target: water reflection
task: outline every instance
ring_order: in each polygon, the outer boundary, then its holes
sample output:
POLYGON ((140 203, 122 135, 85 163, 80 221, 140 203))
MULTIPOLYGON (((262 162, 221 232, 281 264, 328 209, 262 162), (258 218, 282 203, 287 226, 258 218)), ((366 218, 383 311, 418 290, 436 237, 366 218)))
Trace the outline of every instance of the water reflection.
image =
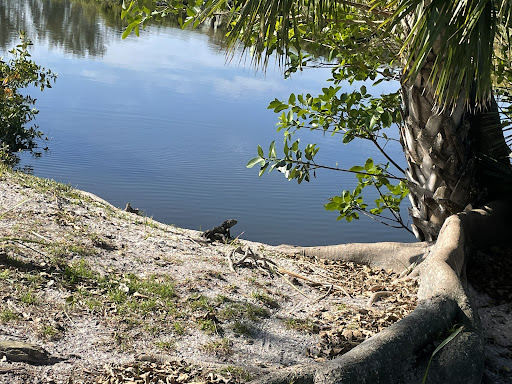
MULTIPOLYGON (((0 50, 10 49, 16 37, 16 31, 24 30, 34 42, 45 42, 51 48, 57 48, 80 57, 100 57, 104 55, 109 41, 120 38, 125 25, 124 21, 120 19, 121 5, 78 0, 0 0, 0 50)), ((212 29, 209 24, 201 27, 200 32, 208 36, 210 45, 217 47, 219 51, 224 49, 224 33, 218 20, 212 24, 212 29)), ((169 27, 178 27, 178 22, 168 19, 158 26, 153 25, 152 28, 169 27)))
POLYGON ((22 1, 0 0, 0 47, 4 49, 9 48, 12 43, 13 31, 25 30, 34 42, 46 41, 51 48, 60 48, 75 55, 82 56, 90 55, 95 56, 100 56, 104 54, 106 49, 105 38, 109 31, 105 28, 101 27, 100 16, 95 6, 90 5, 74 4, 68 1, 52 1, 30 0, 22 1))

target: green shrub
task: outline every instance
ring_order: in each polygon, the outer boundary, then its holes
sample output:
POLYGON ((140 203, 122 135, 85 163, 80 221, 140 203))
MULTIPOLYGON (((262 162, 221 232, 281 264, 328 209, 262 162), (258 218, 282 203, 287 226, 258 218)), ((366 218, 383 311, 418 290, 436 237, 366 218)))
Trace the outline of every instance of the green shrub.
POLYGON ((12 56, 7 62, 0 56, 0 161, 8 163, 15 163, 17 159, 15 153, 24 150, 33 151, 37 146, 37 139, 43 139, 43 133, 39 131, 37 125, 27 126, 35 117, 38 112, 34 107, 36 99, 19 91, 30 86, 41 88, 51 88, 51 84, 56 78, 56 74, 39 66, 30 59, 28 48, 32 44, 22 31, 20 37, 21 42, 8 53, 12 56))

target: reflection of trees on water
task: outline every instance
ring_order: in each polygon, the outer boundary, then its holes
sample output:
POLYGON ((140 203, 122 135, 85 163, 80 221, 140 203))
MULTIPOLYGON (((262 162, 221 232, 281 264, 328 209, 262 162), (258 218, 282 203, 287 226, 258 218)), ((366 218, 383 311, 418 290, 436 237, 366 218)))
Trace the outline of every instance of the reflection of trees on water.
POLYGON ((226 20, 224 20, 222 16, 217 16, 217 18, 212 20, 212 18, 203 24, 200 25, 197 30, 203 34, 208 36, 208 41, 210 45, 215 47, 219 51, 226 51, 226 40, 225 36, 227 32, 226 20))
POLYGON ((25 30, 27 34, 34 42, 41 41, 47 41, 49 46, 63 49, 67 52, 82 56, 86 55, 97 56, 103 55, 106 50, 106 41, 116 36, 120 37, 122 26, 119 16, 120 12, 120 6, 103 5, 81 2, 72 2, 68 0, 0 0, 0 46, 2 50, 8 49, 12 46, 13 31, 25 30))
MULTIPOLYGON (((29 38, 35 42, 43 41, 53 48, 58 48, 78 56, 102 56, 106 51, 108 42, 114 39, 120 39, 125 23, 120 18, 121 6, 116 4, 102 3, 86 0, 0 0, 0 50, 4 51, 11 48, 16 37, 15 31, 25 30, 29 38)), ((215 26, 207 24, 200 27, 197 32, 207 35, 210 46, 215 47, 220 51, 225 50, 224 38, 225 32, 224 25, 219 25, 218 19, 215 26)), ((152 25, 148 28, 159 30, 164 27, 172 27, 179 28, 178 22, 169 18, 158 25, 152 25)))

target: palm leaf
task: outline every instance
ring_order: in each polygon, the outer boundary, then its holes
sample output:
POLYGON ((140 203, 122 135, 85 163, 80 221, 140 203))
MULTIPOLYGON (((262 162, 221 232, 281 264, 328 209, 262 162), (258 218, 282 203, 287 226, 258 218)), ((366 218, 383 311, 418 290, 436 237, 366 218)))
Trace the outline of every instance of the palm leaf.
POLYGON ((405 35, 402 53, 404 58, 406 79, 413 81, 426 63, 429 54, 433 48, 437 57, 433 64, 431 80, 439 105, 446 107, 452 105, 462 93, 468 103, 472 100, 471 93, 475 92, 475 105, 484 105, 490 101, 491 95, 496 43, 505 41, 509 50, 502 59, 510 61, 510 31, 512 16, 512 6, 508 0, 460 0, 456 1, 434 0, 427 2, 420 0, 373 0, 373 5, 377 4, 394 10, 393 15, 386 21, 389 28, 400 29, 405 35))

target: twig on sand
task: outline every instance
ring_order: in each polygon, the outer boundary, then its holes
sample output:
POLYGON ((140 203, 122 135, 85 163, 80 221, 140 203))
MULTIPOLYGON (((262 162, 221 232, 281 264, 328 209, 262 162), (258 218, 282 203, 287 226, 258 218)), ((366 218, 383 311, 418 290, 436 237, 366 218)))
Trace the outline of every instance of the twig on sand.
POLYGON ((391 295, 395 292, 387 291, 379 291, 374 293, 373 293, 371 297, 369 299, 367 303, 367 306, 370 306, 375 302, 381 298, 387 296, 391 295))
POLYGON ((236 273, 236 271, 234 267, 233 261, 231 256, 232 254, 231 252, 227 252, 226 254, 226 258, 229 266, 229 268, 232 272, 236 273))
POLYGON ((257 268, 262 270, 271 276, 273 275, 274 271, 272 266, 277 266, 275 262, 267 258, 254 253, 250 247, 248 247, 244 250, 240 247, 235 248, 228 257, 228 263, 232 263, 230 265, 230 269, 234 270, 235 267, 243 266, 249 264, 251 260, 253 263, 251 264, 257 267, 257 268), (232 257, 237 253, 243 254, 243 257, 238 262, 234 263, 233 262, 232 257))
MULTIPOLYGON (((328 292, 318 300, 321 300, 331 293, 333 289, 339 290, 349 297, 351 296, 343 287, 330 283, 325 283, 316 281, 310 278, 277 266, 277 264, 271 260, 267 258, 254 253, 250 247, 248 247, 244 250, 240 247, 238 247, 226 255, 227 261, 231 270, 236 272, 235 267, 242 266, 249 264, 249 259, 258 268, 263 270, 270 275, 277 273, 293 286, 293 287, 297 289, 290 281, 283 276, 285 275, 289 275, 307 282, 312 286, 321 287, 329 287, 328 292), (235 263, 233 262, 233 258, 236 253, 243 254, 242 259, 235 263)), ((303 292, 299 291, 304 296, 308 298, 303 292)))
POLYGON ((351 296, 343 287, 336 285, 328 283, 324 283, 316 281, 291 271, 286 270, 278 267, 278 271, 295 277, 306 281, 312 285, 313 286, 333 287, 332 288, 332 289, 336 289, 343 292, 346 296, 351 297, 351 296))
POLYGON ((312 299, 303 292, 289 280, 286 276, 281 273, 277 271, 275 272, 289 284, 289 285, 303 296, 308 299, 310 300, 312 299))
POLYGON ((328 296, 331 292, 333 288, 333 287, 332 283, 329 287, 328 291, 326 293, 316 300, 316 302, 318 302, 322 300, 328 296))

